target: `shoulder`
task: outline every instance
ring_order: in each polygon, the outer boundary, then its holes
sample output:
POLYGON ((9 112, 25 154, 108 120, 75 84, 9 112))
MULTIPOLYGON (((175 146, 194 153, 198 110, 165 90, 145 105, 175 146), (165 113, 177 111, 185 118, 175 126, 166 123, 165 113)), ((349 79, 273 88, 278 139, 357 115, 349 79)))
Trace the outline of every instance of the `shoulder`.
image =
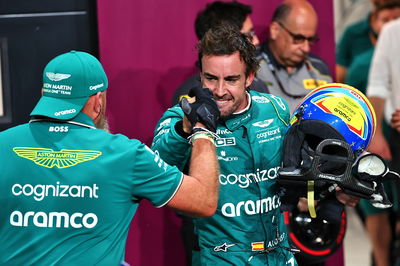
POLYGON ((370 28, 369 23, 369 16, 357 22, 349 25, 349 26, 345 28, 343 36, 345 36, 349 37, 355 35, 364 34, 364 33, 369 31, 370 28))
POLYGON ((386 31, 396 31, 396 32, 400 31, 400 18, 397 19, 391 22, 386 25, 385 26, 386 31))
POLYGON ((250 90, 252 90, 265 93, 269 93, 269 90, 266 84, 260 79, 256 77, 254 77, 253 81, 249 87, 250 90))
POLYGON ((180 104, 177 104, 168 109, 163 113, 162 117, 159 122, 161 122, 165 120, 165 119, 172 118, 183 118, 184 114, 182 108, 178 105, 180 104))
POLYGON ((12 127, 0 132, 0 140, 6 140, 12 137, 14 138, 18 136, 19 133, 25 134, 26 131, 29 127, 29 123, 25 123, 27 124, 23 124, 13 127, 12 127))
POLYGON ((400 33, 400 19, 395 19, 397 20, 392 21, 385 25, 385 27, 383 28, 378 41, 378 43, 382 36, 385 38, 391 37, 393 39, 395 39, 400 33))
POLYGON ((257 108, 263 109, 267 109, 272 107, 276 112, 289 114, 289 108, 287 103, 285 99, 279 96, 276 96, 271 94, 263 93, 255 91, 251 91, 250 94, 251 100, 253 105, 257 108))
POLYGON ((312 66, 319 71, 322 75, 326 75, 331 76, 331 74, 329 70, 328 66, 324 60, 316 55, 312 54, 309 54, 308 59, 312 66))

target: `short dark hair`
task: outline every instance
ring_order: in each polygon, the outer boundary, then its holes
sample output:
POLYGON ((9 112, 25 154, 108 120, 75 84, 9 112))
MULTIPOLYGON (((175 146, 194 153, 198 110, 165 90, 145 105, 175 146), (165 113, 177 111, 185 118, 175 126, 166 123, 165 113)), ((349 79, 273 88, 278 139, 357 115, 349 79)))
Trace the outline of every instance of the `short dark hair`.
POLYGON ((249 16, 252 12, 251 6, 237 2, 227 2, 215 1, 206 5, 205 9, 201 10, 197 15, 195 22, 195 32, 198 39, 201 40, 206 32, 211 28, 223 23, 234 25, 236 27, 241 30, 243 24, 247 16, 249 16))
POLYGON ((202 64, 201 60, 204 55, 230 55, 236 52, 239 52, 240 58, 246 65, 246 77, 250 75, 250 73, 255 73, 259 67, 259 63, 256 59, 256 48, 245 34, 240 33, 238 29, 232 25, 228 24, 221 24, 208 30, 204 36, 198 44, 198 60, 201 71, 202 71, 202 64))
POLYGON ((376 4, 376 7, 373 13, 376 14, 378 14, 380 11, 390 9, 399 8, 400 6, 400 0, 387 0, 379 4, 376 4))
POLYGON ((286 3, 281 3, 275 10, 272 17, 272 21, 277 21, 281 22, 285 21, 289 14, 292 8, 292 7, 290 4, 286 3))

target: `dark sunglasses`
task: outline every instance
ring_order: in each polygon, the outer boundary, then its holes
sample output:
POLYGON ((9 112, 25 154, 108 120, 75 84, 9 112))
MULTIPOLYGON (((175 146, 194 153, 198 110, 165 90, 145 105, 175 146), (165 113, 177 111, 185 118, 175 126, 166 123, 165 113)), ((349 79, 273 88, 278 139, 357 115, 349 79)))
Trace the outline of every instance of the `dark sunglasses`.
POLYGON ((305 42, 307 40, 310 46, 314 45, 317 42, 319 41, 319 37, 316 35, 309 37, 307 37, 301 34, 296 34, 287 29, 281 22, 277 21, 276 21, 280 26, 282 28, 292 37, 294 45, 295 44, 301 44, 305 42))

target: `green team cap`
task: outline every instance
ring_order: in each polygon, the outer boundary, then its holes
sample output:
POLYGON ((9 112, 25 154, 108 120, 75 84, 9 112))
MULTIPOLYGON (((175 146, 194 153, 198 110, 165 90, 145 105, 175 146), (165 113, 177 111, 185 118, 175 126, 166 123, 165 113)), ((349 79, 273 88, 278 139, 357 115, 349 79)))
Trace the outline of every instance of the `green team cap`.
POLYGON ((93 56, 87 53, 78 51, 71 51, 57 56, 48 63, 43 72, 43 95, 31 113, 31 116, 38 115, 49 117, 62 120, 68 120, 74 118, 81 110, 86 103, 89 97, 101 91, 104 91, 108 86, 108 79, 100 62, 93 56))

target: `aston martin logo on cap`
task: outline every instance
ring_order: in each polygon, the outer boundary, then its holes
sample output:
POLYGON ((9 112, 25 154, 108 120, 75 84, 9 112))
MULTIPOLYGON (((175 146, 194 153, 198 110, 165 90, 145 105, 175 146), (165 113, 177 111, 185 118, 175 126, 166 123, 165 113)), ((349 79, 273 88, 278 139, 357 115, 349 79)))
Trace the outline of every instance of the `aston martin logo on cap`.
POLYGON ((50 72, 46 72, 46 75, 50 80, 55 81, 60 81, 66 79, 67 79, 72 75, 68 74, 56 73, 50 72))

